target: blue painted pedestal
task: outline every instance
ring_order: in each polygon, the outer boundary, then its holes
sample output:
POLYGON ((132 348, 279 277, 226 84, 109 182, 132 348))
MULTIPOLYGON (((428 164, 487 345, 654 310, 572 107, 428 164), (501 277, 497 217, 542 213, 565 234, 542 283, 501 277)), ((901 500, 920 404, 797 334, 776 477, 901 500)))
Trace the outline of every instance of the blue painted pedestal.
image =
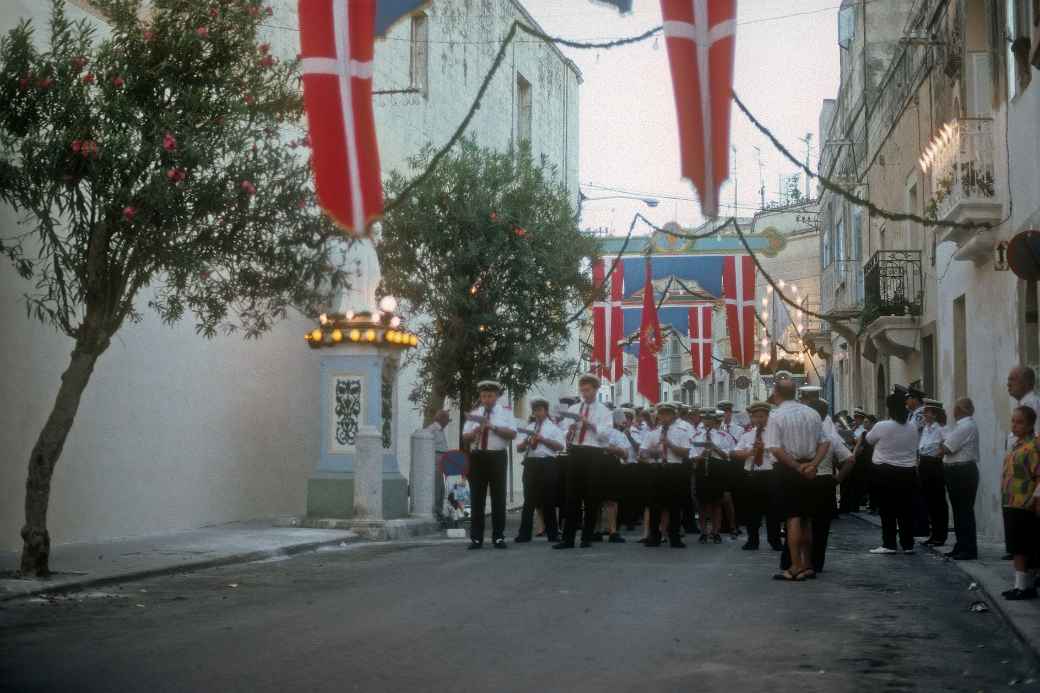
POLYGON ((321 350, 321 394, 320 398, 321 432, 320 458, 318 466, 308 481, 307 514, 309 518, 353 518, 354 468, 358 427, 363 424, 373 426, 381 432, 383 440, 383 519, 406 518, 408 507, 408 484, 399 470, 396 450, 398 411, 396 380, 398 369, 398 352, 387 346, 349 343, 321 350))

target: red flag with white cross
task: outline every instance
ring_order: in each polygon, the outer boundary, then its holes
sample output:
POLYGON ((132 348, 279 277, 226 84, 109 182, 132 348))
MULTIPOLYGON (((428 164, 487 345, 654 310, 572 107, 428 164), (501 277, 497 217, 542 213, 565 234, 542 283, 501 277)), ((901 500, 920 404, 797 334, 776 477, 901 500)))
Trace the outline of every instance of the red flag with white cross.
POLYGON ((378 149, 372 104, 372 86, 376 9, 376 0, 299 0, 299 20, 305 109, 308 117, 315 185, 319 203, 332 220, 343 229, 354 234, 365 233, 372 222, 380 218, 383 212, 383 196, 378 149))
POLYGON ((703 379, 709 376, 712 370, 712 327, 713 307, 711 303, 705 302, 698 302, 693 305, 689 312, 689 332, 691 347, 692 375, 698 379, 703 379))
POLYGON ((748 367, 754 357, 755 317, 755 266, 751 256, 728 256, 724 258, 723 271, 723 292, 727 314, 727 330, 729 337, 732 356, 741 367, 748 367))
POLYGON ((736 0, 661 0, 663 27, 671 69, 679 130, 682 176, 691 180, 698 192, 703 215, 712 219, 718 216, 720 186, 728 178, 730 121, 735 46, 736 0))

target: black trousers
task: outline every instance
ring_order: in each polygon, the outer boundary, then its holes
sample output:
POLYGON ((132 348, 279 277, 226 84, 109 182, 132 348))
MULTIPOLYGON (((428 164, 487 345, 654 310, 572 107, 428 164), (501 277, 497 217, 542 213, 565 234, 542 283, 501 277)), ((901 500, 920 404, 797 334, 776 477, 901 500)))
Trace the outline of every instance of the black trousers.
POLYGON ((487 494, 490 488, 492 511, 492 539, 504 539, 506 499, 507 452, 502 451, 475 451, 470 453, 469 478, 472 504, 471 539, 478 542, 483 542, 485 523, 485 510, 487 494))
POLYGON ((759 545, 759 535, 763 518, 765 518, 767 540, 771 546, 778 545, 780 540, 781 517, 777 510, 776 503, 772 501, 770 492, 774 472, 771 470, 747 472, 743 485, 743 491, 740 496, 742 505, 744 509, 749 543, 755 546, 759 545))
POLYGON ((953 551, 977 557, 977 544, 974 505, 979 482, 979 472, 976 462, 946 464, 943 471, 953 513, 954 527, 956 539, 953 551))
POLYGON ((533 518, 535 509, 542 509, 546 536, 550 541, 556 541, 558 537, 555 502, 556 476, 556 467, 553 458, 527 458, 523 463, 523 472, 524 504, 522 510, 518 538, 531 539, 533 531, 533 518))
POLYGON ((602 449, 584 446, 572 446, 570 450, 566 476, 565 522, 563 532, 564 541, 574 542, 579 524, 579 518, 583 518, 581 522, 583 541, 589 541, 594 533, 602 499, 598 495, 603 486, 600 478, 606 466, 606 453, 602 449))
POLYGON ((918 476, 922 494, 928 510, 930 533, 930 540, 937 543, 943 543, 947 540, 949 516, 946 497, 946 485, 944 476, 943 463, 940 458, 921 456, 919 460, 918 476))
POLYGON ((661 514, 665 510, 669 513, 668 530, 669 541, 679 541, 682 522, 682 510, 685 498, 689 491, 692 468, 688 462, 654 465, 654 486, 653 501, 650 507, 650 518, 649 537, 659 538, 661 514))
MULTIPOLYGON (((811 540, 812 538, 811 557, 812 569, 817 573, 822 572, 824 568, 831 524, 834 514, 833 510, 834 504, 836 483, 832 475, 818 476, 811 480, 808 492, 811 498, 812 508, 809 518, 812 523, 811 540)), ((790 551, 786 543, 780 557, 780 570, 788 570, 791 565, 790 551)))
POLYGON ((876 495, 882 523, 882 544, 885 548, 911 550, 914 546, 914 509, 913 504, 915 487, 917 482, 916 471, 913 467, 900 467, 884 464, 875 465, 871 471, 874 478, 871 494, 876 495), (897 531, 898 533, 899 547, 897 547, 897 531))

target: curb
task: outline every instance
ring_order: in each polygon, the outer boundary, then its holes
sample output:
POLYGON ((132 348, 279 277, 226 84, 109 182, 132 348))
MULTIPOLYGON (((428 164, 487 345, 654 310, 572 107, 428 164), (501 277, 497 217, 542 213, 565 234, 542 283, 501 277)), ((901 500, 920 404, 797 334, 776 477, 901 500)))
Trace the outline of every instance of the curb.
MULTIPOLYGON (((917 546, 923 549, 928 553, 942 559, 944 564, 950 564, 977 585, 977 594, 985 601, 992 611, 998 614, 1011 631, 1029 653, 1036 664, 1040 664, 1040 642, 1033 641, 1011 613, 1007 610, 1003 599, 999 599, 986 587, 987 577, 981 569, 970 561, 955 561, 947 559, 937 547, 918 544, 917 546)), ((877 527, 881 526, 880 519, 875 516, 866 516, 861 513, 850 513, 849 515, 864 523, 877 527)))
POLYGON ((265 550, 259 550, 228 555, 210 559, 188 562, 167 566, 71 581, 53 585, 35 585, 24 590, 0 594, 0 603, 43 594, 59 594, 78 591, 88 588, 109 585, 142 579, 196 571, 225 566, 252 562, 277 557, 295 555, 314 551, 323 547, 364 541, 363 537, 358 536, 304 543, 265 550))

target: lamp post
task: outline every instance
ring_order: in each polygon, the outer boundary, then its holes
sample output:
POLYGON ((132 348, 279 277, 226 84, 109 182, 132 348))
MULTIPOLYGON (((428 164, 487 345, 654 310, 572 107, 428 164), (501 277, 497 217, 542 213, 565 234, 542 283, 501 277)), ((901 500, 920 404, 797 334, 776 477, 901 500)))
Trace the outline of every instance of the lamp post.
POLYGON ((615 195, 596 197, 589 197, 583 192, 579 192, 579 207, 586 202, 590 202, 606 200, 621 199, 625 199, 634 200, 642 202, 649 208, 656 208, 660 203, 658 199, 650 197, 643 197, 627 195, 615 195))

